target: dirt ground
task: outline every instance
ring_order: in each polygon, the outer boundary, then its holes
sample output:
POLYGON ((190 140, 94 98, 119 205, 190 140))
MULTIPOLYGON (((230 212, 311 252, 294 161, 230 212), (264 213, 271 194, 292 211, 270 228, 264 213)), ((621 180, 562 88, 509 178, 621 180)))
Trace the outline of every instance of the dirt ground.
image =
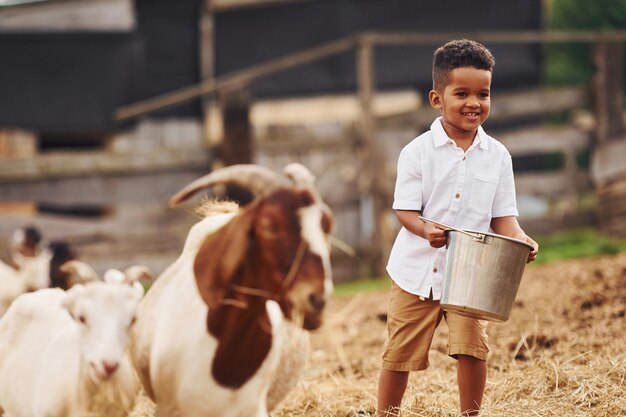
MULTIPOLYGON (((510 319, 505 323, 491 323, 488 332, 492 352, 489 360, 488 379, 481 416, 568 416, 605 417, 626 416, 625 382, 626 374, 626 318, 626 254, 617 255, 556 262, 546 265, 534 265, 526 269, 510 319)), ((366 292, 351 296, 335 297, 329 306, 323 327, 312 334, 312 349, 307 369, 301 381, 281 404, 271 413, 271 417, 310 416, 314 417, 375 416, 376 388, 383 342, 386 334, 385 322, 387 305, 387 292, 366 292)), ((429 370, 411 374, 403 405, 403 416, 457 416, 456 362, 445 354, 447 330, 444 322, 439 328, 432 346, 429 370)), ((132 416, 152 416, 152 404, 142 397, 132 416)))

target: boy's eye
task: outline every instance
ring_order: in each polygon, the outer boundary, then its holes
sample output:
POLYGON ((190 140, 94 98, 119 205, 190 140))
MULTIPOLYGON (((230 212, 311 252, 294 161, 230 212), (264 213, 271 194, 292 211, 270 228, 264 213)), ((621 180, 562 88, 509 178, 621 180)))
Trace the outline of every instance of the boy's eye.
POLYGON ((480 96, 482 98, 487 98, 491 95, 490 94, 485 92, 486 93, 481 93, 480 96))
POLYGON ((467 95, 467 93, 463 92, 460 92, 456 93, 457 96, 462 97, 466 97, 467 95))

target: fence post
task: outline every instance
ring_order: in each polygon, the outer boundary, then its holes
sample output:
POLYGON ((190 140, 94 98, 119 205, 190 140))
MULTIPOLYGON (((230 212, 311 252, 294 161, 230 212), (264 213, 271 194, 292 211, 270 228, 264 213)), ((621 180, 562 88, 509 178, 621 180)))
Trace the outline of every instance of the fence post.
POLYGON ((386 180, 385 171, 386 158, 384 154, 384 149, 378 145, 376 138, 376 124, 373 112, 373 101, 375 90, 374 41, 366 34, 359 38, 357 49, 357 69, 358 93, 361 109, 361 116, 357 129, 357 154, 361 156, 363 178, 359 180, 361 195, 369 198, 372 206, 372 218, 370 222, 372 226, 371 235, 365 237, 368 244, 369 265, 372 276, 380 276, 384 274, 388 249, 388 245, 383 232, 386 226, 386 218, 385 214, 388 210, 384 181, 386 180))
POLYGON ((596 116, 596 122, 594 150, 591 169, 598 199, 597 215, 600 228, 606 233, 621 237, 626 236, 626 170, 623 159, 626 155, 626 139, 624 125, 622 117, 623 113, 624 96, 623 91, 624 46, 623 42, 611 41, 600 41, 593 45, 593 59, 595 66, 595 73, 593 78, 594 96, 594 108, 596 116))
POLYGON ((624 46, 623 42, 599 41, 593 45, 593 59, 595 70, 593 78, 594 96, 594 104, 597 122, 595 132, 596 145, 612 140, 621 139, 624 134, 624 125, 622 118, 624 99, 623 89, 624 85, 623 74, 624 46))
MULTIPOLYGON (((224 135, 218 155, 219 162, 225 166, 240 164, 250 164, 253 160, 253 153, 252 130, 249 114, 251 105, 250 90, 248 86, 241 86, 241 88, 233 90, 226 89, 220 92, 220 99, 222 111, 224 135)), ((249 191, 237 186, 230 185, 226 187, 228 197, 244 205, 252 201, 254 197, 249 191)))

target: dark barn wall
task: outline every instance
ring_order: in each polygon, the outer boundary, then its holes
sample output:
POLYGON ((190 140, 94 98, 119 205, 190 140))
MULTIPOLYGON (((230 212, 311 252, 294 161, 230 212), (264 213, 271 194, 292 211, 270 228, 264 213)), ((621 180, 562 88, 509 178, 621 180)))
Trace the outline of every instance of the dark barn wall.
MULTIPOLYGON (((362 31, 399 31, 458 32, 540 30, 542 17, 541 0, 516 1, 484 0, 480 2, 469 2, 461 0, 319 0, 257 9, 244 9, 218 13, 215 17, 216 37, 216 68, 218 76, 223 74, 306 48, 317 46, 362 31)), ((354 91, 356 87, 355 55, 353 51, 256 81, 253 90, 257 97, 304 95, 332 91, 341 92, 354 91)), ((380 46, 375 49, 377 87, 382 89, 415 88, 427 92, 430 88, 430 75, 433 46, 380 46)), ((541 78, 541 50, 539 45, 489 45, 497 59, 494 88, 513 88, 538 84, 541 78)))
POLYGON ((42 131, 91 131, 111 128, 110 115, 121 102, 130 102, 139 97, 140 86, 135 82, 138 47, 131 34, 67 34, 51 33, 47 34, 0 34, 0 121, 0 126, 29 128, 42 131))
MULTIPOLYGON (((141 38, 143 55, 142 86, 143 84, 142 98, 148 98, 198 83, 200 79, 198 28, 199 16, 202 0, 136 0, 136 10, 138 21, 138 34, 141 38)), ((152 117, 191 116, 201 117, 201 105, 200 100, 194 100, 184 104, 166 109, 153 114, 152 117)))
MULTIPOLYGON (((197 83, 199 79, 198 42, 198 26, 199 0, 137 0, 136 5, 137 29, 128 33, 0 33, 0 126, 25 128, 45 132, 82 132, 111 130, 118 126, 113 120, 114 110, 120 106, 197 83)), ((201 112, 199 99, 182 105, 164 110, 153 116, 159 117, 182 116, 200 117, 201 112)))
MULTIPOLYGON (((200 81, 198 28, 201 0, 135 0, 137 26, 133 32, 123 33, 1 33, 0 41, 0 126, 32 129, 43 133, 68 132, 101 132, 121 127, 113 121, 113 111, 120 106, 194 84, 200 81)), ((535 30, 541 27, 541 0, 487 0, 471 3, 458 0, 318 0, 268 7, 239 9, 215 14, 216 72, 220 75, 261 62, 367 30, 394 31, 444 31, 535 30)), ((257 80, 252 87, 256 98, 354 91, 356 84, 353 51, 257 80)), ((375 48, 377 89, 411 88, 426 91, 430 88, 430 69, 433 46, 389 46, 375 48)), ((541 55, 539 45, 492 45, 497 61, 494 88, 513 88, 538 84, 541 76, 541 55)), ((154 113, 150 117, 201 117, 200 99, 154 113)))

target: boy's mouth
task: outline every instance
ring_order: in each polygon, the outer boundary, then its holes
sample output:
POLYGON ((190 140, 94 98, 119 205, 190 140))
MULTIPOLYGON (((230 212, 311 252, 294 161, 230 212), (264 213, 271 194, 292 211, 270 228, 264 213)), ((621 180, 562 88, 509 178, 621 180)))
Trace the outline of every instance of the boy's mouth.
POLYGON ((464 115, 464 116, 471 119, 475 119, 479 117, 480 115, 480 113, 476 112, 466 112, 462 114, 464 115))

